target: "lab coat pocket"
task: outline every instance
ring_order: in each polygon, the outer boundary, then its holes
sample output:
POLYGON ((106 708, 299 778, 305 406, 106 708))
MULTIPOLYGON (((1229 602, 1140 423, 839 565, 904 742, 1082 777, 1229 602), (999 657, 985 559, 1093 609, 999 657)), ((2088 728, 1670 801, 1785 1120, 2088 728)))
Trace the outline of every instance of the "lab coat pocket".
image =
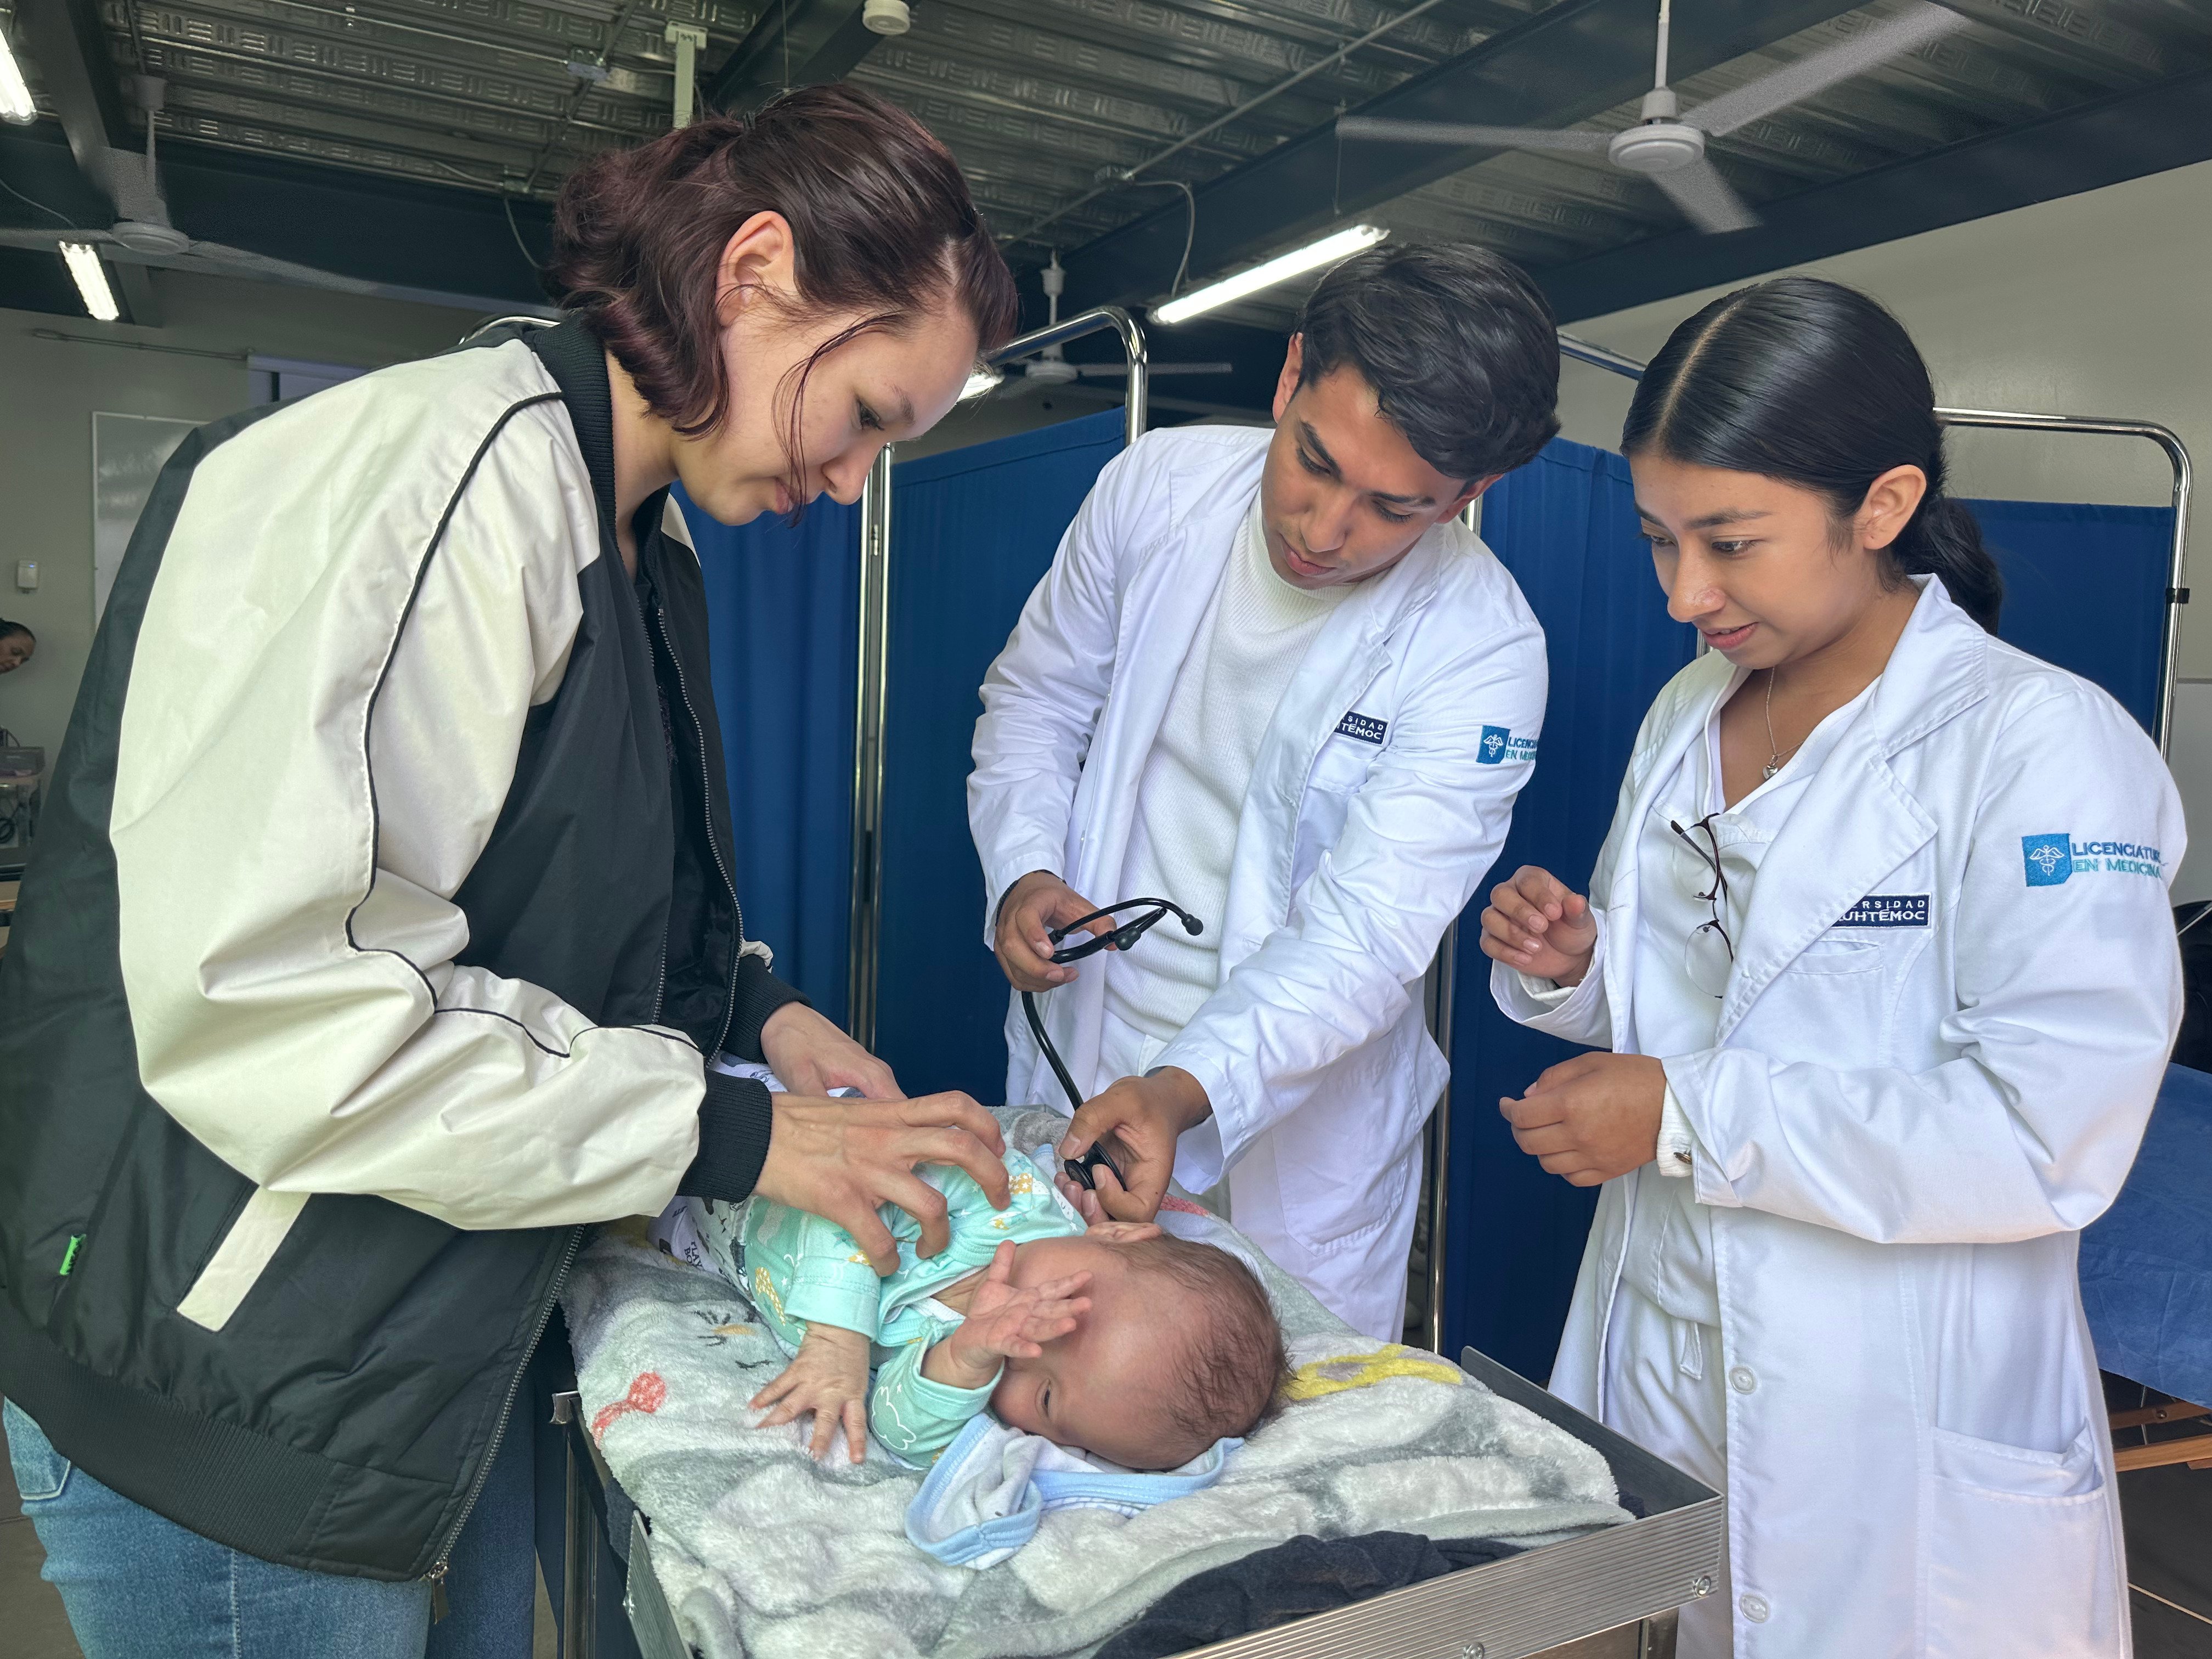
POLYGON ((1294 891, 1310 877, 1322 858, 1340 839, 1352 799, 1366 781, 1376 751, 1371 744, 1340 736, 1325 742, 1312 768, 1300 805, 1295 837, 1291 884, 1294 891))
POLYGON ((1932 1431, 1933 1490, 1929 1547, 1928 1653, 1935 1659, 2003 1652, 2009 1659, 2050 1659, 2117 1650, 2118 1575, 2107 1507, 2109 1498, 2091 1426, 2086 1426, 2063 1452, 2045 1452, 1936 1429, 1932 1431))
POLYGON ((1820 976, 1869 973, 1879 970, 1886 964, 1884 947, 1873 942, 1825 938, 1814 941, 1794 959, 1787 970, 1793 975, 1820 976))

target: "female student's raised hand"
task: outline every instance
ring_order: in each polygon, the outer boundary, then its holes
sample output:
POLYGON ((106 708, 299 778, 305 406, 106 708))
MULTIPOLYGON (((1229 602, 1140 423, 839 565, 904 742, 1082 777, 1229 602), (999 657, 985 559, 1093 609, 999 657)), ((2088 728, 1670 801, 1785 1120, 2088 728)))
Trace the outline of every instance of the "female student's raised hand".
POLYGON ((1535 866, 1522 866, 1507 881, 1492 889, 1490 905, 1482 912, 1480 945, 1487 956, 1529 975, 1568 986, 1578 985, 1589 969, 1598 934, 1587 900, 1547 872, 1535 866))

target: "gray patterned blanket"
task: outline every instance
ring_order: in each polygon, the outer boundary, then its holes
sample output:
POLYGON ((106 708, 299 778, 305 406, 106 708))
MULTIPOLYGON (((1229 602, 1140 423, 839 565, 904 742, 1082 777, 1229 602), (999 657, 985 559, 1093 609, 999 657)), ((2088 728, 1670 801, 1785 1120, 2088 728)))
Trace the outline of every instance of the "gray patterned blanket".
MULTIPOLYGON (((1215 1217, 1163 1213, 1164 1225, 1238 1252, 1260 1269, 1285 1329, 1295 1372, 1290 1407, 1236 1454, 1218 1485, 1131 1516, 1091 1508, 1051 1511, 1013 1559, 983 1571, 939 1565, 907 1541, 902 1517, 922 1479, 872 1444, 862 1465, 811 1462, 796 1426, 756 1430, 745 1402, 784 1363, 737 1288, 659 1254, 635 1235, 610 1231, 580 1256, 563 1296, 586 1420, 612 1473, 650 1520, 657 1572, 684 1638, 708 1659, 964 1659, 1082 1654, 1096 1646, 1186 1577, 1303 1534, 1336 1537, 1385 1530, 1534 1540, 1625 1520, 1606 1463, 1594 1449, 1478 1384, 1435 1356, 1355 1335, 1215 1217)), ((1053 1114, 1002 1112, 1013 1146, 1044 1146, 1061 1129, 1053 1114)))

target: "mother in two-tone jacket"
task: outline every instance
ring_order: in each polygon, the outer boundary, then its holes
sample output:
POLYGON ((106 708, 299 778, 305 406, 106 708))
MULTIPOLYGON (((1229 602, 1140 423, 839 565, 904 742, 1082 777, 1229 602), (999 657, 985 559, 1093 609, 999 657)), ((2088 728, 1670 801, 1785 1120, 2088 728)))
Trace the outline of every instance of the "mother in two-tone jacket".
MULTIPOLYGON (((529 1466, 507 1456, 519 1382, 586 1224, 659 1210, 678 1192, 731 1200, 767 1191, 846 1225, 889 1267, 879 1200, 909 1207, 942 1244, 944 1210, 912 1165, 954 1160, 1006 1191, 992 1120, 963 1096, 903 1101, 890 1072, 777 982, 740 915, 699 569, 669 487, 725 523, 857 493, 882 445, 933 425, 1014 320, 1013 285, 949 155, 909 117, 855 89, 798 92, 747 120, 715 117, 583 168, 562 196, 552 266, 570 292, 569 318, 212 425, 189 438, 155 487, 106 610, 0 975, 0 1383, 16 1479, 88 1659, 217 1650, 236 1656, 418 1656, 449 1570, 457 1610, 432 1645, 527 1654, 530 1563, 461 1595, 489 1473, 529 1466), (722 1053, 773 1066, 788 1096, 709 1068, 722 1053), (487 1634, 481 1615, 519 1605, 520 1619, 487 1634)), ((504 1474, 485 1508, 515 1506, 504 1474)))
POLYGON ((1712 647, 1662 691, 1644 726, 1586 902, 1547 871, 1528 867, 1496 889, 1482 921, 1498 1001, 1526 1024, 1612 1052, 1563 1062, 1504 1107, 1522 1148, 1578 1185, 1605 1182, 1552 1386, 1728 1493, 1729 1575, 1683 1616, 1685 1659, 1881 1659, 2125 1655, 2129 1628, 2117 1489, 2099 1374, 2076 1285, 2077 1234, 2115 1198, 2135 1155, 2179 1022, 2180 971, 2166 890, 2185 848, 2180 805, 2155 746, 2105 691, 1991 637, 2002 588, 1966 512, 1942 496, 1943 460, 1928 374, 1905 331, 1872 301, 1834 283, 1791 278, 1729 295, 1681 325, 1638 387, 1623 441, 1669 607, 1712 647))

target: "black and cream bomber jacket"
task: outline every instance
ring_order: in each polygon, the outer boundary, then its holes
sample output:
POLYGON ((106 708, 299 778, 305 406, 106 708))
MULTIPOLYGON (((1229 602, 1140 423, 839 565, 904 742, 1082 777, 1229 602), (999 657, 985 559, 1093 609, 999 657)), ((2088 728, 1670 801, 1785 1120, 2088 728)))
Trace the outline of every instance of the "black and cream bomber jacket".
POLYGON ((112 592, 76 704, 0 975, 0 1389, 92 1476, 201 1534, 278 1563, 393 1579, 434 1575, 463 1521, 585 1224, 660 1209, 678 1188, 733 1199, 750 1189, 769 1138, 766 1091, 703 1069, 718 1050, 757 1059, 762 1022, 792 997, 741 930, 699 568, 675 507, 660 497, 641 517, 639 579, 626 575, 614 538, 611 411, 602 349, 576 322, 508 336, 204 428, 185 442, 154 489, 112 592))

